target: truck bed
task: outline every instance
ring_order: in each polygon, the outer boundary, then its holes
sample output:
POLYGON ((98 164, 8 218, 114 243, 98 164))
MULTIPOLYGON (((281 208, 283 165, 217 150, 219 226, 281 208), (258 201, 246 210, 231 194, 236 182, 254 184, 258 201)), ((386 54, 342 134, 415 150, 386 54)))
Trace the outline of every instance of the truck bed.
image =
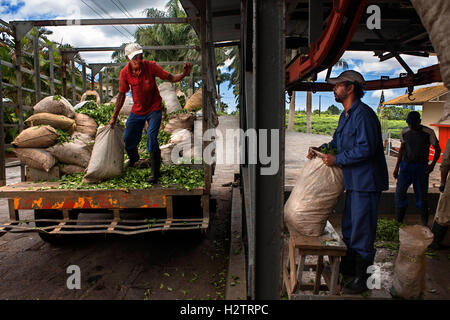
MULTIPOLYGON (((117 189, 113 190, 95 189, 57 189, 61 186, 59 182, 22 182, 0 187, 0 198, 8 199, 10 222, 0 225, 0 236, 4 231, 15 232, 41 232, 55 234, 64 234, 113 233, 127 235, 160 230, 179 229, 207 229, 209 222, 209 195, 203 187, 189 190, 175 186, 164 187, 157 185, 148 189, 133 190, 117 189), (190 213, 186 216, 179 215, 179 212, 174 215, 174 199, 194 199, 201 211, 196 214, 190 213), (50 210, 55 213, 54 218, 46 219, 20 220, 19 215, 19 210, 36 210, 42 212, 50 210), (111 213, 111 218, 100 220, 86 220, 70 219, 69 214, 73 212, 94 213, 100 211, 111 213), (133 211, 144 214, 142 218, 135 220, 125 219, 123 213, 133 211), (57 225, 41 228, 29 226, 29 222, 47 222, 52 220, 57 225), (154 215, 152 209, 164 209, 163 217, 154 215)), ((181 204, 178 211, 187 211, 181 204)))

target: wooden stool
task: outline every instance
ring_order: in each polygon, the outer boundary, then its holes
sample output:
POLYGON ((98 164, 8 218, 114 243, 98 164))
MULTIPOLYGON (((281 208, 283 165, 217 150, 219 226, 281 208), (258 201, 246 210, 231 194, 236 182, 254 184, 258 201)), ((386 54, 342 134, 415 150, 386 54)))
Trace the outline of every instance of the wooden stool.
POLYGON ((347 248, 328 220, 323 235, 318 237, 310 237, 297 234, 291 234, 289 241, 289 254, 287 259, 287 263, 283 266, 283 282, 290 299, 296 289, 305 290, 313 289, 314 294, 318 294, 320 290, 324 291, 328 289, 331 295, 336 295, 340 289, 338 286, 340 257, 346 255, 347 248), (305 285, 301 283, 303 270, 307 271, 311 268, 316 270, 315 281, 314 285, 305 285), (317 265, 305 265, 305 259, 307 255, 318 256, 317 265), (321 277, 324 277, 327 286, 321 286, 321 277), (329 262, 324 261, 323 256, 328 256, 329 262), (299 264, 295 261, 298 255, 299 264))

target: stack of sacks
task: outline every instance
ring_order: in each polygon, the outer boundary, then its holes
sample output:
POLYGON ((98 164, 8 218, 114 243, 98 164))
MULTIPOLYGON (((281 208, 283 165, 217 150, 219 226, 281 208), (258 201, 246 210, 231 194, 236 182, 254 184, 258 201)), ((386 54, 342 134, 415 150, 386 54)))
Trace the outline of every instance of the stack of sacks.
POLYGON ((162 125, 161 129, 165 132, 171 135, 168 143, 160 147, 161 151, 161 157, 164 164, 178 163, 174 161, 180 157, 187 158, 191 158, 193 154, 192 148, 193 132, 194 122, 196 118, 194 111, 202 107, 202 92, 199 90, 187 100, 185 107, 179 110, 175 100, 179 105, 175 90, 170 84, 165 86, 164 83, 160 85, 161 95, 165 103, 167 111, 166 120, 162 125), (172 158, 173 151, 175 152, 172 158))
MULTIPOLYGON (((71 173, 84 171, 88 164, 92 148, 91 144, 92 137, 85 133, 84 122, 81 122, 79 128, 77 116, 73 107, 64 97, 56 96, 50 96, 43 99, 34 106, 34 114, 24 121, 30 127, 22 131, 12 143, 16 147, 14 151, 17 156, 22 163, 32 168, 48 172, 56 165, 58 161, 62 164, 61 169, 62 173, 71 173), (58 136, 65 133, 71 136, 71 142, 67 142, 60 144, 57 143, 58 136)), ((95 136, 96 126, 93 135, 95 136)))

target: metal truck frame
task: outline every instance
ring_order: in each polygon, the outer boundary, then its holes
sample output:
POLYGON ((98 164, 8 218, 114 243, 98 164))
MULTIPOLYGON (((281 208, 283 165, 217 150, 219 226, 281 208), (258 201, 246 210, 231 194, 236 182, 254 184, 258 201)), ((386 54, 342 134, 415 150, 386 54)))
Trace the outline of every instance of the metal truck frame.
MULTIPOLYGON (((187 190, 174 186, 164 188, 158 185, 150 189, 134 190, 91 190, 79 190, 59 189, 59 182, 25 182, 25 167, 21 165, 21 183, 6 185, 5 148, 11 146, 4 143, 3 106, 0 81, 0 132, 1 136, 0 151, 2 157, 0 164, 0 197, 8 199, 9 215, 10 221, 0 225, 0 236, 7 233, 38 232, 44 241, 55 242, 65 238, 61 235, 102 234, 110 234, 131 235, 156 231, 199 229, 205 233, 209 225, 209 205, 211 184, 214 164, 187 165, 204 171, 205 187, 187 190), (202 213, 196 215, 186 215, 181 203, 179 210, 174 210, 178 202, 191 201, 197 201, 202 213), (112 214, 111 219, 91 220, 77 220, 79 212, 88 213, 108 212, 112 214), (151 214, 144 219, 123 219, 120 214, 134 212, 151 214), (20 220, 19 210, 34 210, 34 219, 20 220), (28 225, 34 221, 35 226, 28 225)), ((7 62, 0 63, 16 69, 18 103, 5 106, 17 109, 19 116, 19 132, 24 129, 22 90, 36 92, 36 101, 41 99, 40 82, 42 77, 50 80, 51 91, 50 95, 54 94, 54 78, 53 65, 51 60, 50 77, 41 75, 39 69, 38 40, 34 40, 35 71, 27 70, 21 66, 22 50, 19 42, 34 26, 103 25, 174 23, 194 23, 200 27, 202 77, 203 93, 202 133, 210 128, 214 128, 215 108, 215 68, 214 45, 211 40, 211 26, 204 13, 194 18, 146 18, 59 20, 15 21, 9 22, 14 31, 16 60, 15 66, 9 66, 7 62), (36 80, 36 90, 22 88, 22 72, 33 74, 36 80)), ((80 51, 111 51, 119 48, 67 48, 60 50, 63 57, 61 66, 63 95, 67 98, 66 65, 69 59, 74 67, 74 55, 80 51)), ((86 90, 86 67, 91 67, 92 83, 95 75, 100 72, 99 76, 100 94, 103 101, 101 68, 112 64, 83 65, 83 90, 86 90)), ((171 46, 171 49, 200 49, 192 46, 171 46)), ((72 103, 76 102, 76 92, 77 88, 75 83, 72 87, 72 103)), ((167 49, 167 45, 163 47, 144 47, 144 50, 167 49)), ((202 142, 202 152, 209 143, 202 142)), ((178 64, 181 62, 163 62, 162 64, 178 64)), ((72 80, 76 76, 72 70, 72 80)), ((193 86, 193 76, 190 84, 193 86)), ((115 83, 113 78, 113 91, 115 83)))

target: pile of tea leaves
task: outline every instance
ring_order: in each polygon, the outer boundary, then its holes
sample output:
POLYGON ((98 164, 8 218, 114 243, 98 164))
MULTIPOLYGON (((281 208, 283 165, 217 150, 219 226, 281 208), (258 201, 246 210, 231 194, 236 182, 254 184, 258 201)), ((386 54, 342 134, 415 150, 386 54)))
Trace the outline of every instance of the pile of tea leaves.
POLYGON ((391 219, 379 218, 377 225, 376 238, 375 247, 381 248, 382 247, 393 250, 398 250, 400 245, 399 240, 399 228, 404 225, 400 223, 395 220, 396 219, 391 219))
POLYGON ((88 115, 96 121, 97 125, 107 125, 111 119, 114 112, 115 104, 111 103, 103 104, 98 104, 94 101, 87 101, 82 107, 77 109, 76 112, 88 115))
MULTIPOLYGON (((122 176, 106 180, 99 183, 91 184, 82 183, 84 173, 77 173, 63 176, 60 180, 60 185, 56 188, 61 189, 95 189, 122 190, 145 189, 152 188, 153 185, 145 181, 151 177, 151 169, 149 168, 140 169, 134 168, 126 168, 122 176)), ((161 175, 158 184, 165 188, 174 186, 179 188, 183 188, 187 190, 204 187, 204 171, 176 165, 161 165, 161 175)))

